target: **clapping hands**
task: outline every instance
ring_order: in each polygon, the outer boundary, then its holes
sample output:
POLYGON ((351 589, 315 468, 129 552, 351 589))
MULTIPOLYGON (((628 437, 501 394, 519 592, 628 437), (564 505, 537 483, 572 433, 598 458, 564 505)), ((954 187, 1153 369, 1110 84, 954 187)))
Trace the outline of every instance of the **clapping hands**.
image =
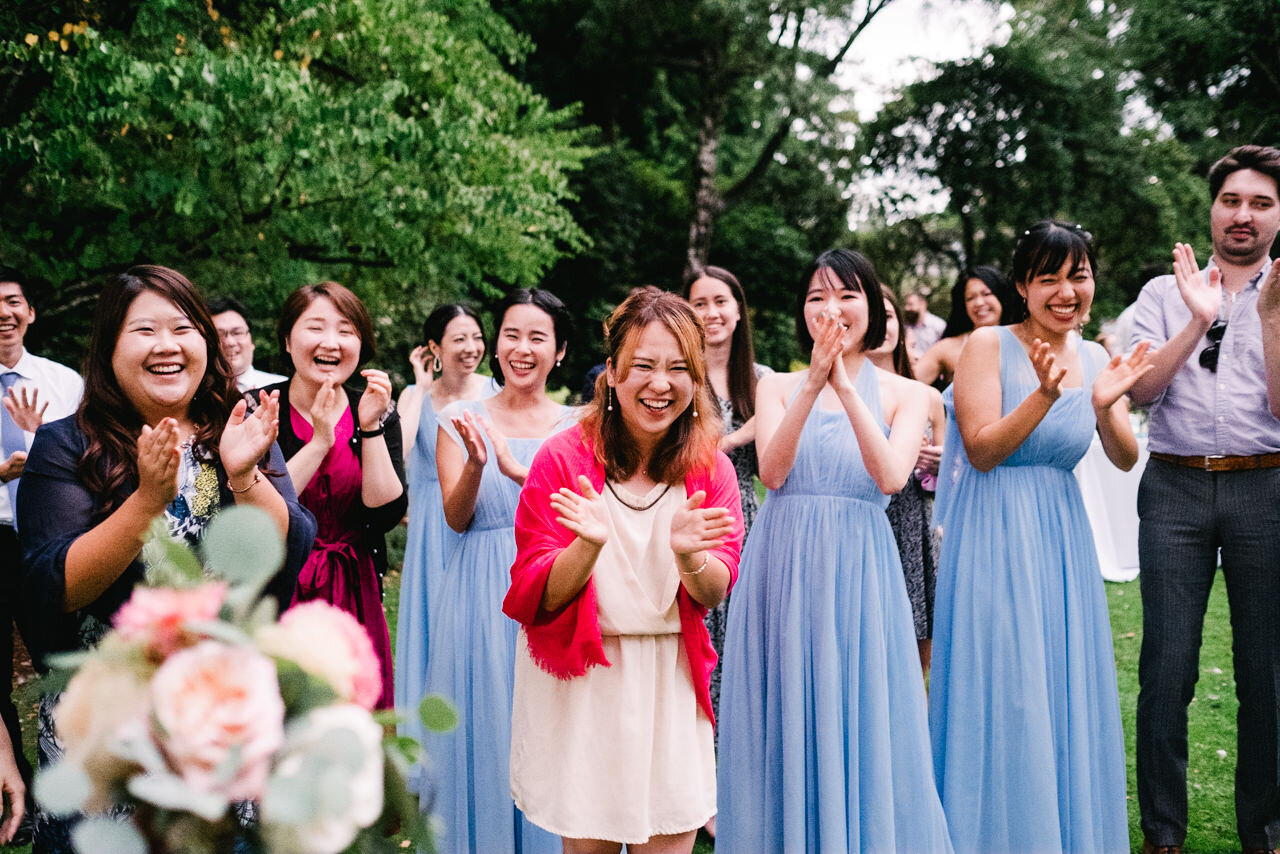
POLYGON ((553 511, 557 514, 556 521, 576 536, 596 546, 603 546, 607 540, 609 529, 607 508, 603 499, 585 475, 578 475, 579 493, 564 486, 550 495, 550 503, 553 511))
POLYGON ((1094 381, 1092 392, 1092 406, 1098 411, 1108 409, 1126 393, 1138 379, 1154 367, 1148 355, 1150 342, 1142 340, 1129 355, 1118 354, 1099 372, 1094 381))

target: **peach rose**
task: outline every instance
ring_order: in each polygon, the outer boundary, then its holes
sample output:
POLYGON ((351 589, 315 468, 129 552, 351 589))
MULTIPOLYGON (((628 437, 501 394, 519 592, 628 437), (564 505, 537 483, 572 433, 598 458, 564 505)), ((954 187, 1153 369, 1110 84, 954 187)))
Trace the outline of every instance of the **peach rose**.
POLYGON ((176 651, 193 645, 200 639, 187 630, 186 623, 193 621, 210 621, 216 619, 225 598, 227 587, 226 582, 213 582, 191 589, 137 587, 130 598, 119 610, 113 619, 113 624, 121 639, 144 646, 148 659, 158 663, 176 651))
POLYGON ((327 682, 342 700, 356 703, 369 710, 375 706, 382 690, 380 663, 367 632, 352 615, 321 601, 312 601, 294 607, 285 612, 278 623, 261 628, 255 638, 264 652, 296 663, 302 670, 327 682))
POLYGON ((252 648, 230 646, 216 641, 203 641, 194 647, 174 653, 157 671, 150 685, 157 742, 173 768, 194 790, 221 794, 231 800, 254 799, 262 795, 272 756, 282 743, 285 708, 279 692, 275 663, 252 648), (234 752, 238 754, 238 766, 228 780, 225 766, 234 752))
POLYGON ((54 711, 55 730, 64 748, 67 760, 81 764, 93 784, 93 792, 86 806, 90 810, 104 810, 111 802, 110 792, 119 786, 137 767, 135 763, 120 758, 112 748, 130 724, 145 723, 150 709, 150 700, 147 682, 137 670, 107 659, 95 657, 88 660, 74 675, 63 692, 54 711))

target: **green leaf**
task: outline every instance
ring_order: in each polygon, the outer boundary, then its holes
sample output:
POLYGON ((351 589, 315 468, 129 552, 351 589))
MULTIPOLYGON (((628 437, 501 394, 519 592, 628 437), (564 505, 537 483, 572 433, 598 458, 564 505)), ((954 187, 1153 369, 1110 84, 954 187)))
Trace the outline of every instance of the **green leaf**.
POLYGON ((425 696, 419 707, 420 720, 428 730, 436 732, 447 732, 453 730, 458 725, 458 717, 455 709, 445 698, 437 694, 433 694, 425 696))
POLYGON ((163 517, 158 517, 151 523, 143 549, 143 560, 146 567, 147 583, 152 586, 187 588, 196 586, 204 581, 204 574, 198 559, 187 544, 171 537, 163 517))
POLYGON ((148 854, 149 850, 145 840, 134 825, 127 821, 98 817, 89 817, 79 822, 71 832, 72 842, 79 854, 148 854))
POLYGON ((84 768, 77 763, 65 759, 41 770, 34 780, 34 793, 37 800, 45 810, 56 816, 67 816, 83 810, 84 806, 92 792, 92 783, 84 768))
POLYGON ((284 542, 275 523, 268 514, 258 508, 238 505, 221 511, 210 524, 201 542, 203 553, 211 571, 235 585, 260 591, 284 562, 285 551, 284 542))
POLYGON ((198 791, 190 786, 179 776, 172 774, 141 774, 130 778, 127 783, 127 789, 133 796, 164 809, 189 812, 212 823, 225 815, 229 804, 227 798, 211 793, 198 791))

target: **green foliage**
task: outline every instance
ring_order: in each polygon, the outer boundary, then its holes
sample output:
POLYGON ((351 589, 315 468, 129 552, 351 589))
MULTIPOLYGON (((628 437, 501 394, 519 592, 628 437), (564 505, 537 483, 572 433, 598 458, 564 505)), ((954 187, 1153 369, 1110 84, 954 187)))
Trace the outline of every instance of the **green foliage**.
POLYGON ((22 107, 0 137, 0 174, 14 191, 0 197, 0 256, 56 283, 37 302, 47 329, 58 319, 61 349, 83 332, 96 277, 141 262, 165 263, 184 271, 205 290, 242 296, 256 319, 271 317, 285 294, 300 284, 331 278, 347 282, 368 301, 392 346, 403 346, 431 303, 469 293, 490 297, 509 284, 534 284, 555 260, 587 242, 565 208, 571 174, 587 153, 571 125, 573 110, 555 110, 504 70, 529 44, 480 0, 437 3, 294 0, 229 2, 224 8, 198 0, 147 0, 126 7, 68 2, 7 13, 0 50, 11 106, 22 107))
POLYGON ((936 77, 911 85, 868 126, 861 146, 864 167, 898 177, 898 186, 885 195, 883 209, 888 220, 913 219, 910 230, 951 269, 988 262, 1007 269, 1017 235, 1035 221, 1050 217, 1081 223, 1094 234, 1100 260, 1098 309, 1095 313, 1114 314, 1136 295, 1154 262, 1166 266, 1173 243, 1206 234, 1207 196, 1187 149, 1176 140, 1127 121, 1134 97, 1132 77, 1120 63, 1111 39, 1120 24, 1113 6, 1050 0, 1020 8, 1008 43, 991 47, 977 58, 938 65, 936 77), (912 217, 919 204, 910 175, 947 194, 946 218, 912 217))

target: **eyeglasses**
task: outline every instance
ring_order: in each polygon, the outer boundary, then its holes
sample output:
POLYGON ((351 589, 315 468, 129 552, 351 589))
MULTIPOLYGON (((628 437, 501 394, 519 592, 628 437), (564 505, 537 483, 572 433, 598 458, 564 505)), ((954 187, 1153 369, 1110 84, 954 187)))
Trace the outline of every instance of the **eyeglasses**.
POLYGON ((1214 321, 1210 328, 1206 331, 1205 336, 1211 343, 1201 351, 1199 357, 1199 364, 1212 372, 1216 373, 1221 342, 1225 334, 1227 322, 1220 318, 1214 321))
POLYGON ((248 337, 251 331, 248 328, 241 327, 232 329, 220 330, 218 334, 220 339, 226 341, 226 340, 241 339, 248 337))

